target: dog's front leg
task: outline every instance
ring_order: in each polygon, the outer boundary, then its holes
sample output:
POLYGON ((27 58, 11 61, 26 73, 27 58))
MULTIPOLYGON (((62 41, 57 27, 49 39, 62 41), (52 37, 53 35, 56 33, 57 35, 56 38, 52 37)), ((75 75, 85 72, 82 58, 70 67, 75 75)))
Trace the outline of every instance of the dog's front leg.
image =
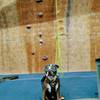
POLYGON ((42 86, 42 100, 46 100, 45 99, 46 93, 45 95, 46 91, 46 83, 44 82, 42 86))
POLYGON ((43 89, 42 94, 42 100, 45 100, 45 89, 43 89))
POLYGON ((57 96, 57 100, 60 100, 60 84, 58 82, 56 85, 57 96))
POLYGON ((43 89, 42 94, 42 100, 45 100, 45 91, 43 89))
POLYGON ((44 90, 42 94, 42 100, 49 100, 45 93, 46 90, 44 90))
POLYGON ((51 94, 51 87, 48 83, 43 86, 42 96, 42 100, 46 100, 44 99, 49 100, 46 95, 46 90, 48 90, 51 94))
POLYGON ((58 88, 57 95, 57 100, 60 100, 60 90, 58 88))

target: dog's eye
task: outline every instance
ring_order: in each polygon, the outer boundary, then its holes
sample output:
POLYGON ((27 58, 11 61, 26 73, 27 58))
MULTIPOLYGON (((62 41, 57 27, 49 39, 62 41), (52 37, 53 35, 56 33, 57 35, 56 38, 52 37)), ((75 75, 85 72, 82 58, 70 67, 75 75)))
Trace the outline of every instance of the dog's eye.
POLYGON ((47 71, 44 72, 47 73, 47 71))

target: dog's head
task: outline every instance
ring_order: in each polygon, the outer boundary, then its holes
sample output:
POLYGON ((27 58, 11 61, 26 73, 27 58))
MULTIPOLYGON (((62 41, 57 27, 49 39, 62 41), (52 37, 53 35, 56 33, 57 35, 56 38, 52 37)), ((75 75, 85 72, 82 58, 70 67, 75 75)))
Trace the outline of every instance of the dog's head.
POLYGON ((57 77, 57 69, 60 67, 58 65, 54 64, 50 64, 46 65, 44 70, 47 78, 50 80, 53 80, 56 75, 57 77))

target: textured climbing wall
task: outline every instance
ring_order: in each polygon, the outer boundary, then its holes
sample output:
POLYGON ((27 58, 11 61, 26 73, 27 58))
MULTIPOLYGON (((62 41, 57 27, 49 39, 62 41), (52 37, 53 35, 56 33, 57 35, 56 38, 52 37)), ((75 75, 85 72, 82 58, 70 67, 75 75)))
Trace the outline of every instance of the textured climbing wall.
POLYGON ((23 70, 23 72, 27 72, 27 66, 26 51, 24 47, 23 37, 21 36, 18 24, 18 19, 16 7, 16 3, 15 0, 11 0, 9 3, 7 0, 5 0, 1 2, 1 6, 2 5, 0 9, 0 73, 17 73, 17 72, 21 73, 23 70))
POLYGON ((61 36, 61 43, 64 45, 60 46, 62 47, 61 52, 62 50, 62 64, 63 66, 67 66, 67 67, 62 68, 68 71, 89 71, 90 69, 90 38, 89 17, 91 12, 92 0, 69 0, 67 1, 66 16, 66 23, 63 24, 66 25, 66 29, 65 27, 66 32, 65 34, 61 36), (64 44, 63 43, 64 41, 64 44))
POLYGON ((38 3, 34 0, 12 0, 9 2, 6 0, 4 0, 1 5, 3 6, 0 9, 0 53, 0 72, 3 73, 26 73, 39 72, 43 71, 43 68, 46 64, 51 63, 55 63, 55 51, 56 53, 55 46, 55 38, 56 40, 55 33, 55 28, 54 24, 55 14, 55 4, 54 0, 49 0, 51 1, 45 0, 42 2, 38 3))
POLYGON ((53 20, 55 19, 55 4, 54 0, 49 1, 47 0, 42 1, 44 2, 38 3, 34 0, 35 1, 31 0, 17 0, 17 6, 19 18, 19 23, 20 25, 24 25, 26 26, 20 29, 21 33, 25 35, 26 49, 28 61, 28 66, 29 72, 33 72, 34 69, 36 72, 40 72, 43 71, 43 68, 46 64, 51 63, 55 63, 55 40, 54 35, 55 37, 54 28, 54 24, 53 20), (32 26, 35 25, 35 28, 32 26), (33 28, 33 32, 32 30, 33 28))
POLYGON ((56 63, 65 67, 61 67, 60 71, 86 71, 95 70, 95 58, 96 58, 100 57, 100 23, 100 9, 99 0, 44 0, 43 1, 38 3, 34 0, 9 0, 11 1, 4 0, 0 0, 0 73, 24 73, 41 72, 43 68, 43 66, 49 63, 56 63))
POLYGON ((95 60, 96 58, 100 58, 100 0, 94 0, 92 6, 91 10, 92 10, 91 16, 90 17, 90 21, 91 35, 90 34, 91 44, 90 43, 91 46, 91 66, 92 70, 95 70, 95 65, 96 67, 95 60))
POLYGON ((47 64, 51 63, 55 63, 56 46, 55 43, 56 41, 54 27, 54 22, 45 22, 47 23, 39 24, 41 28, 39 32, 42 32, 43 34, 42 38, 39 40, 38 35, 38 33, 35 37, 37 38, 35 41, 36 54, 35 58, 36 56, 35 60, 36 66, 37 66, 39 67, 35 67, 36 72, 38 70, 39 71, 43 71, 43 67, 47 64), (42 39, 43 43, 44 44, 40 44, 39 41, 41 42, 42 39))

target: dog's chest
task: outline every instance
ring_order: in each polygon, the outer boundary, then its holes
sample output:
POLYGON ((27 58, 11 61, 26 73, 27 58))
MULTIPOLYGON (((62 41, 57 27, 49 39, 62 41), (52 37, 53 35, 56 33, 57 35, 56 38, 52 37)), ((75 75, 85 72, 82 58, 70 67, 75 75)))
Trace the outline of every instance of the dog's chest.
POLYGON ((52 81, 47 82, 47 87, 50 93, 51 92, 55 91, 56 92, 58 88, 58 83, 57 79, 52 81))
POLYGON ((46 93, 48 98, 50 99, 48 100, 56 100, 57 99, 57 95, 58 83, 57 81, 50 81, 47 85, 47 93, 46 93))
POLYGON ((52 87, 50 88, 55 88, 57 83, 56 81, 52 81, 54 82, 51 82, 48 84, 52 87))

